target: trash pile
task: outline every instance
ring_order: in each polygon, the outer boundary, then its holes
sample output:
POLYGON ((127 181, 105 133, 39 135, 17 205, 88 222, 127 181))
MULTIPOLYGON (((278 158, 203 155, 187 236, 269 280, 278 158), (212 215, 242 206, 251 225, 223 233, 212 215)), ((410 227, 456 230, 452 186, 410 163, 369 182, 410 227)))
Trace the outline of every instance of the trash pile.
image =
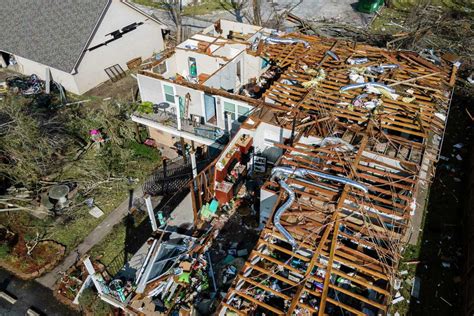
POLYGON ((7 78, 6 82, 10 90, 15 94, 21 94, 24 96, 28 96, 35 95, 39 94, 43 92, 45 88, 45 82, 39 79, 37 75, 33 74, 30 76, 15 76, 7 78))

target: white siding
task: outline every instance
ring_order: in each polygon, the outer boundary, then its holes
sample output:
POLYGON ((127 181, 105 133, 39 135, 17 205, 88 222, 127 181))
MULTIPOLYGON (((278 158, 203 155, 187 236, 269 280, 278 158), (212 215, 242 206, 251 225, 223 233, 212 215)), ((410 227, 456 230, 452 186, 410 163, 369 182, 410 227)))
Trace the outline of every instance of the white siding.
MULTIPOLYGON (((27 75, 36 74, 40 78, 44 80, 45 78, 46 70, 48 66, 39 63, 19 56, 14 56, 18 64, 16 69, 21 73, 27 75)), ((71 74, 54 68, 50 68, 51 75, 51 79, 59 83, 67 90, 76 94, 80 92, 76 84, 75 77, 71 74)))
POLYGON ((83 93, 91 89, 101 83, 109 79, 104 69, 114 65, 119 64, 125 71, 127 68, 126 63, 132 59, 138 57, 147 58, 164 49, 161 26, 157 23, 117 0, 113 0, 102 21, 89 47, 91 47, 104 42, 112 37, 106 35, 112 32, 120 29, 135 22, 143 22, 144 24, 139 26, 134 30, 126 34, 121 38, 94 50, 86 52, 78 68, 75 77, 78 87, 79 93, 83 93))

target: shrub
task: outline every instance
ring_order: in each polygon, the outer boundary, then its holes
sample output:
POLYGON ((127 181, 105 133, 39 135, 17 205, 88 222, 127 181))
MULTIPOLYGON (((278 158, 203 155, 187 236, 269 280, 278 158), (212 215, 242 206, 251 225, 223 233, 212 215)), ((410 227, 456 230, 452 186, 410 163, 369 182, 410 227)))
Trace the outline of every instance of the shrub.
POLYGON ((138 105, 137 111, 141 113, 149 114, 153 113, 153 103, 148 101, 144 102, 143 102, 138 105))
POLYGON ((137 143, 138 142, 130 142, 129 144, 130 150, 131 148, 135 157, 147 159, 151 161, 155 161, 159 160, 160 156, 158 150, 155 149, 146 145, 137 143))
POLYGON ((0 244, 0 259, 6 258, 9 255, 10 251, 10 247, 6 244, 0 244))

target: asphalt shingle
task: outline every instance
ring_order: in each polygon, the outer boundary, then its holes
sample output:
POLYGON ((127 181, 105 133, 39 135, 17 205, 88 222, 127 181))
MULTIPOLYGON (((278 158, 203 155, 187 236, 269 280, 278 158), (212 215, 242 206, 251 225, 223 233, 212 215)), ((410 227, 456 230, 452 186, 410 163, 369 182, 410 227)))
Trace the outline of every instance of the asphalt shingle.
POLYGON ((110 0, 1 0, 0 5, 0 50, 32 60, 66 72, 72 71, 97 23, 110 0))

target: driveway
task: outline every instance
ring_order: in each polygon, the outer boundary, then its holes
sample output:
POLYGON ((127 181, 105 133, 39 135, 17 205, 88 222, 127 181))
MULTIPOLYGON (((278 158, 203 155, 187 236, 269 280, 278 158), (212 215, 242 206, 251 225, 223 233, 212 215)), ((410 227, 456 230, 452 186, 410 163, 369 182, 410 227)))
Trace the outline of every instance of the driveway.
POLYGON ((27 310, 32 307, 36 311, 44 315, 53 316, 78 315, 80 314, 70 309, 55 299, 51 290, 41 285, 34 281, 23 281, 16 278, 3 270, 0 270, 0 291, 5 291, 9 294, 14 296, 18 299, 15 304, 11 304, 2 298, 0 298, 0 316, 7 316, 25 315, 27 310))

